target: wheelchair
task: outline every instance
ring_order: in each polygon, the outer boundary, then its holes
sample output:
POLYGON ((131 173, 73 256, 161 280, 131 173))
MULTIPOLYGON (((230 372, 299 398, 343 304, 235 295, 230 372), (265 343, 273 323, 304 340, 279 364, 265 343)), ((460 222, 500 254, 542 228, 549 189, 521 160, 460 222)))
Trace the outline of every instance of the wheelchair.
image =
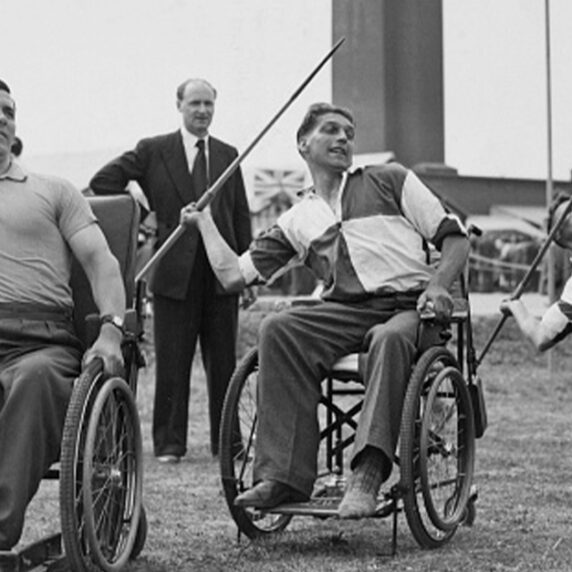
MULTIPOLYGON (((139 345, 143 330, 140 303, 142 285, 135 288, 135 261, 139 215, 138 205, 129 195, 108 197, 87 197, 113 252, 120 264, 126 290, 128 310, 126 314, 123 347, 125 374, 123 378, 104 376, 102 360, 95 360, 85 367, 75 382, 65 421, 59 462, 49 470, 46 479, 59 479, 59 495, 61 531, 15 552, 11 568, 16 571, 33 570, 49 570, 64 563, 75 572, 120 571, 129 559, 135 558, 143 548, 147 533, 147 523, 142 502, 143 457, 140 424, 135 400, 136 396, 138 369, 145 364, 139 345)), ((74 301, 74 321, 77 333, 87 349, 98 335, 100 323, 88 281, 77 261, 73 261, 71 282, 74 301)))
MULTIPOLYGON (((477 376, 466 281, 463 275, 454 296, 455 308, 442 345, 435 345, 422 352, 415 361, 405 395, 395 462, 399 469, 383 487, 379 495, 375 518, 393 517, 392 554, 396 554, 398 514, 404 512, 412 535, 422 548, 433 549, 448 543, 461 524, 471 525, 475 519, 477 490, 473 483, 476 438, 482 436, 486 427, 486 413, 480 380, 477 376)), ((223 489, 229 510, 241 534, 253 539, 284 530, 294 516, 311 516, 319 518, 336 518, 345 485, 344 455, 353 443, 364 392, 359 369, 360 354, 353 354, 340 359, 323 382, 318 414, 320 425, 319 471, 312 495, 308 502, 284 504, 267 511, 233 505, 236 496, 253 486, 253 465, 257 435, 257 391, 258 351, 253 347, 236 367, 227 391, 221 423, 220 466, 223 489)))

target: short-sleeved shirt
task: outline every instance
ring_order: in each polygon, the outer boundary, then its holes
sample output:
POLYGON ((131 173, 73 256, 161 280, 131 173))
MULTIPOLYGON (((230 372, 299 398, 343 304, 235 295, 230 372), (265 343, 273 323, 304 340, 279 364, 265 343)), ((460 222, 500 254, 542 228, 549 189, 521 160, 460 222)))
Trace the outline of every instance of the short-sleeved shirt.
POLYGON ((0 304, 15 303, 66 309, 72 308, 70 281, 72 254, 68 243, 75 233, 97 221, 85 197, 68 182, 62 179, 27 172, 14 161, 8 171, 0 176, 0 304))
POLYGON ((279 217, 275 225, 254 241, 249 251, 241 256, 240 267, 246 282, 270 281, 293 262, 306 264, 324 284, 323 298, 328 300, 355 301, 373 296, 418 291, 425 287, 433 272, 428 256, 428 242, 440 250, 444 237, 453 234, 466 235, 466 231, 457 216, 446 212, 441 203, 413 172, 399 164, 393 164, 361 168, 346 175, 338 199, 339 203, 334 211, 313 189, 304 190, 300 201, 279 217))

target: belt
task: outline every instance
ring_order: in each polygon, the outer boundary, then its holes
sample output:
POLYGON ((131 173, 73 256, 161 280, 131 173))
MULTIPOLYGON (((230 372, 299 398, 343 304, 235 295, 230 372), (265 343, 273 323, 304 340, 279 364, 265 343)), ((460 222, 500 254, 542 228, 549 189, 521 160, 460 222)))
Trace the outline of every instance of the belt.
POLYGON ((22 319, 40 321, 54 321, 58 322, 67 321, 71 321, 73 311, 69 308, 60 308, 48 306, 34 305, 30 305, 22 303, 0 303, 0 320, 15 319, 22 319))

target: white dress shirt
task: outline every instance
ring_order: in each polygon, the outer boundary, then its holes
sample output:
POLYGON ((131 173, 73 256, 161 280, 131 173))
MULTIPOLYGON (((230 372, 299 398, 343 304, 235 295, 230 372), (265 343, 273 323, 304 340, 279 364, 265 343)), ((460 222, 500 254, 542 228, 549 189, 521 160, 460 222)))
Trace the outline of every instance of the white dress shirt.
MULTIPOLYGON (((194 163, 198 150, 196 144, 199 138, 191 133, 182 125, 181 130, 182 139, 188 166, 189 172, 192 173, 194 163)), ((209 173, 209 155, 208 140, 209 136, 208 134, 204 137, 205 145, 205 151, 207 167, 207 173, 209 173)))

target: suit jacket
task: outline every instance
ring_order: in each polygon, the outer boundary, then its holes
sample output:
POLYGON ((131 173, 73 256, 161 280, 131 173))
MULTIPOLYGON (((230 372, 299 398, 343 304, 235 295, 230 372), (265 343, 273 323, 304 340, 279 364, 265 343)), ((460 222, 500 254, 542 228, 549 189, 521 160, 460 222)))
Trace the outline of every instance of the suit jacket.
MULTIPOLYGON (((156 213, 158 232, 157 249, 179 224, 181 207, 198 199, 189 170, 180 131, 143 139, 132 149, 107 164, 95 174, 89 184, 95 194, 123 194, 129 181, 136 181, 146 196, 151 209, 156 213)), ((250 215, 240 166, 225 183, 210 204, 214 220, 221 234, 233 250, 239 254, 247 249, 251 240, 251 228, 250 215)), ((189 280, 200 239, 198 230, 192 229, 185 232, 159 262, 151 279, 151 287, 154 293, 179 300, 184 299, 187 293, 189 280)), ((238 154, 235 148, 211 136, 208 138, 210 181, 215 182, 238 154)), ((217 292, 223 293, 220 283, 217 292)))

